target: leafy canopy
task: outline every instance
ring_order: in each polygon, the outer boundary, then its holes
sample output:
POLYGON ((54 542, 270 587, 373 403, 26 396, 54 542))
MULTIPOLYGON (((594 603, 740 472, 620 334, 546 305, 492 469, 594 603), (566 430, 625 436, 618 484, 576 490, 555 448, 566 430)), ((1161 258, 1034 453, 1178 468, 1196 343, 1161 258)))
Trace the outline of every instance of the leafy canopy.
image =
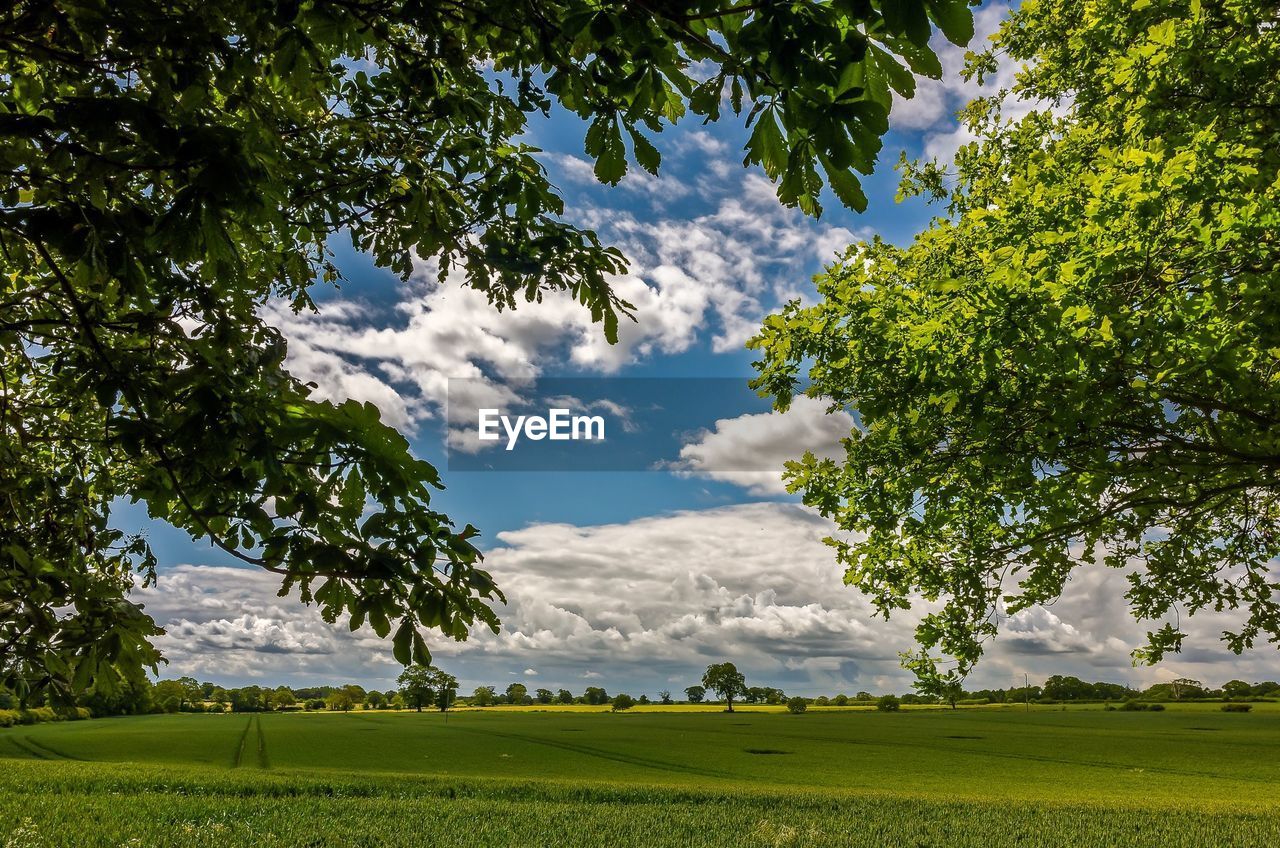
POLYGON ((780 198, 816 215, 823 172, 839 198, 858 209, 864 204, 852 169, 871 170, 894 90, 909 96, 913 72, 937 75, 941 69, 927 46, 932 21, 957 42, 969 38, 971 22, 963 0, 861 0, 757 4, 446 0, 307 2, 296 0, 72 0, 8 3, 0 13, 0 503, 0 673, 17 688, 51 686, 63 693, 116 681, 158 661, 155 623, 125 597, 136 572, 152 581, 157 563, 145 540, 112 528, 109 511, 121 498, 144 503, 150 514, 271 573, 334 621, 342 614, 392 640, 399 663, 428 662, 425 628, 463 639, 473 625, 498 626, 491 605, 503 597, 480 567, 474 527, 459 528, 430 505, 440 478, 368 404, 320 402, 285 369, 286 341, 259 316, 270 299, 312 309, 312 286, 340 280, 327 245, 339 233, 385 268, 407 277, 417 257, 437 260, 440 275, 457 274, 501 308, 564 291, 587 307, 611 341, 628 306, 609 289, 623 255, 569 222, 533 148, 519 140, 531 113, 548 113, 554 101, 589 122, 584 141, 601 181, 617 184, 627 169, 627 145, 640 166, 656 172, 660 157, 648 136, 689 113, 714 121, 730 108, 754 127, 745 157, 778 181, 780 198))
MULTIPOLYGON (((806 393, 858 413, 841 462, 806 457, 788 466, 789 486, 849 534, 829 541, 846 570, 846 582, 867 592, 884 614, 908 607, 917 594, 941 604, 917 628, 920 651, 906 658, 932 692, 972 667, 1003 616, 1056 599, 1078 566, 1102 563, 1128 574, 1126 598, 1135 618, 1155 622, 1136 660, 1154 662, 1183 643, 1179 612, 1241 610, 1240 625, 1222 636, 1232 651, 1280 639, 1280 596, 1271 566, 1280 549, 1280 38, 1274 6, 1229 0, 1102 0, 1090 4, 1028 0, 998 35, 997 48, 1022 65, 1014 91, 1040 107, 1016 121, 1003 116, 999 96, 972 102, 964 116, 977 140, 959 151, 953 171, 931 164, 908 166, 903 190, 943 199, 949 211, 905 248, 875 241, 857 244, 818 281, 821 303, 791 306, 769 319, 753 345, 761 353, 757 386, 785 408, 807 374, 806 393)), ((970 72, 994 69, 994 53, 976 57, 970 72)))
MULTIPOLYGON (((744 695, 746 691, 746 684, 744 675, 738 671, 733 663, 728 662, 709 665, 702 677, 702 685, 707 689, 713 690, 726 702, 729 712, 731 712, 734 699, 744 695)), ((693 698, 693 694, 690 690, 686 690, 690 695, 691 701, 701 700, 693 698)))

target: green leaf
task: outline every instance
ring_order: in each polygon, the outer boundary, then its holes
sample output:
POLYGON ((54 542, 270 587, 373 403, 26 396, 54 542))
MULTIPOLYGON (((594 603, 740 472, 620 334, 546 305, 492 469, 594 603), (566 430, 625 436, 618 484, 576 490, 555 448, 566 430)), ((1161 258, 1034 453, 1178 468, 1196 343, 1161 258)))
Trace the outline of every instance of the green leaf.
POLYGON ((772 107, 761 112, 757 118, 756 125, 747 143, 748 161, 761 164, 766 174, 772 179, 776 180, 782 175, 787 166, 788 154, 786 143, 775 119, 772 107))
POLYGON ((632 141, 637 163, 648 172, 657 176, 661 159, 661 155, 655 146, 641 133, 632 127, 627 128, 632 141))
POLYGON ((974 27, 973 16, 969 8, 967 0, 928 0, 929 14, 950 42, 961 47, 967 46, 974 36, 974 27))

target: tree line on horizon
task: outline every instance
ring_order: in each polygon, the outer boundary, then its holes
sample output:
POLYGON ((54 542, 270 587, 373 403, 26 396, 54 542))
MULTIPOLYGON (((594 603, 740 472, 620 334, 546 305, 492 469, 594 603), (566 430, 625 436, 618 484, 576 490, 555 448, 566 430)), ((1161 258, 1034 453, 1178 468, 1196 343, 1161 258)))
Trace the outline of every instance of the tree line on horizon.
MULTIPOLYGON (((1111 682, 1088 682, 1074 676, 1052 675, 1041 685, 951 691, 938 695, 913 692, 900 695, 861 690, 851 694, 788 697, 780 687, 749 686, 731 662, 710 665, 699 683, 684 688, 682 701, 665 688, 654 695, 609 694, 603 686, 587 686, 580 695, 563 688, 531 688, 515 681, 500 691, 495 685, 476 686, 470 695, 458 696, 458 679, 435 666, 411 665, 398 677, 396 686, 386 690, 368 689, 354 683, 302 687, 249 685, 241 687, 226 687, 189 676, 129 684, 110 694, 90 691, 80 698, 76 706, 87 708, 94 716, 191 712, 330 711, 448 709, 454 707, 609 705, 618 712, 635 706, 722 703, 732 712, 734 703, 784 705, 794 712, 803 712, 809 707, 875 706, 893 711, 901 704, 948 704, 952 707, 992 703, 1145 702, 1216 700, 1240 702, 1280 697, 1280 682, 1268 681, 1250 683, 1235 678, 1216 688, 1190 678, 1179 678, 1142 689, 1111 682)), ((0 688, 0 710, 42 708, 47 702, 38 696, 25 699, 0 688)))

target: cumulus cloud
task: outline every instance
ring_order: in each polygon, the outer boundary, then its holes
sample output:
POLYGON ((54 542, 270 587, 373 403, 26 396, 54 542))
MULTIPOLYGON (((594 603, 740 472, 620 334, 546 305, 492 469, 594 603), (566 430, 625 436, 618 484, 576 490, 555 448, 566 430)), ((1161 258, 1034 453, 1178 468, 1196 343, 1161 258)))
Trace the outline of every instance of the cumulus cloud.
MULTIPOLYGON (((459 676, 465 690, 535 671, 542 686, 581 689, 584 681, 635 694, 690 686, 711 661, 733 660, 752 681, 799 693, 905 690, 910 681, 898 664, 898 652, 912 646, 912 630, 923 608, 880 620, 865 597, 844 585, 829 549, 820 542, 834 528, 810 511, 795 504, 757 503, 702 511, 687 511, 606 525, 539 524, 501 534, 485 561, 508 596, 500 634, 478 629, 466 643, 432 639, 436 661, 459 676)), ((330 626, 294 597, 276 598, 277 579, 261 571, 184 565, 164 572, 158 586, 135 593, 168 632, 159 643, 172 662, 165 674, 192 674, 229 683, 275 681, 297 684, 353 680, 379 689, 392 685, 397 670, 387 644, 365 630, 350 633, 344 620, 330 626)), ((1033 608, 1010 618, 970 685, 1012 686, 1025 673, 1038 680, 1053 674, 1074 674, 1089 679, 1145 684, 1182 675, 1217 683, 1235 676, 1251 680, 1277 677, 1275 650, 1265 647, 1239 658, 1218 647, 1217 634, 1230 621, 1227 613, 1193 617, 1189 652, 1154 669, 1131 669, 1128 653, 1141 642, 1145 628, 1129 619, 1123 603, 1123 574, 1106 568, 1086 568, 1069 585, 1066 596, 1050 609, 1033 608)))
POLYGON ((855 425, 853 416, 842 410, 828 413, 826 403, 807 397, 797 397, 785 413, 773 411, 718 420, 712 429, 699 432, 683 445, 678 459, 670 464, 671 469, 741 486, 754 495, 774 495, 786 493, 782 472, 785 462, 799 459, 808 451, 819 457, 839 458, 845 454, 840 440, 848 437, 855 425))
MULTIPOLYGON (((433 261, 420 263, 398 303, 388 313, 345 300, 324 302, 319 313, 295 313, 282 304, 270 304, 265 315, 289 340, 289 367, 300 378, 317 384, 320 398, 339 400, 349 397, 376 404, 391 424, 408 429, 441 413, 451 377, 488 384, 497 399, 542 374, 550 361, 570 371, 613 375, 627 365, 658 355, 679 355, 705 339, 716 353, 737 350, 756 331, 763 316, 783 301, 806 294, 808 277, 856 237, 849 229, 819 223, 779 204, 767 179, 737 168, 735 180, 719 181, 704 193, 713 211, 689 217, 663 213, 639 218, 630 211, 586 205, 576 212, 584 224, 598 230, 605 241, 620 246, 630 263, 629 272, 611 280, 618 295, 635 305, 636 321, 621 321, 618 344, 610 345, 584 308, 570 297, 555 294, 512 311, 496 312, 482 295, 452 278, 440 284, 433 261)), ((555 163, 575 175, 587 162, 561 156, 555 163)))

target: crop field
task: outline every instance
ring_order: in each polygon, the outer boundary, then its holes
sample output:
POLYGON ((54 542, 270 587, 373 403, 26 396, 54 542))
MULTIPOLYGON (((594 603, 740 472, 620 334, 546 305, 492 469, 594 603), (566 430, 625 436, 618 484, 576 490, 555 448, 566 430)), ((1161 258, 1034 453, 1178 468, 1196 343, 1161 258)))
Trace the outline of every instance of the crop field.
POLYGON ((1149 713, 1005 709, 906 712, 824 711, 798 715, 763 711, 594 713, 559 709, 462 711, 451 714, 375 712, 153 716, 0 729, 0 847, 50 846, 436 846, 553 845, 792 846, 902 845, 907 846, 1252 846, 1280 844, 1280 710, 1239 715, 1198 708, 1149 713))

